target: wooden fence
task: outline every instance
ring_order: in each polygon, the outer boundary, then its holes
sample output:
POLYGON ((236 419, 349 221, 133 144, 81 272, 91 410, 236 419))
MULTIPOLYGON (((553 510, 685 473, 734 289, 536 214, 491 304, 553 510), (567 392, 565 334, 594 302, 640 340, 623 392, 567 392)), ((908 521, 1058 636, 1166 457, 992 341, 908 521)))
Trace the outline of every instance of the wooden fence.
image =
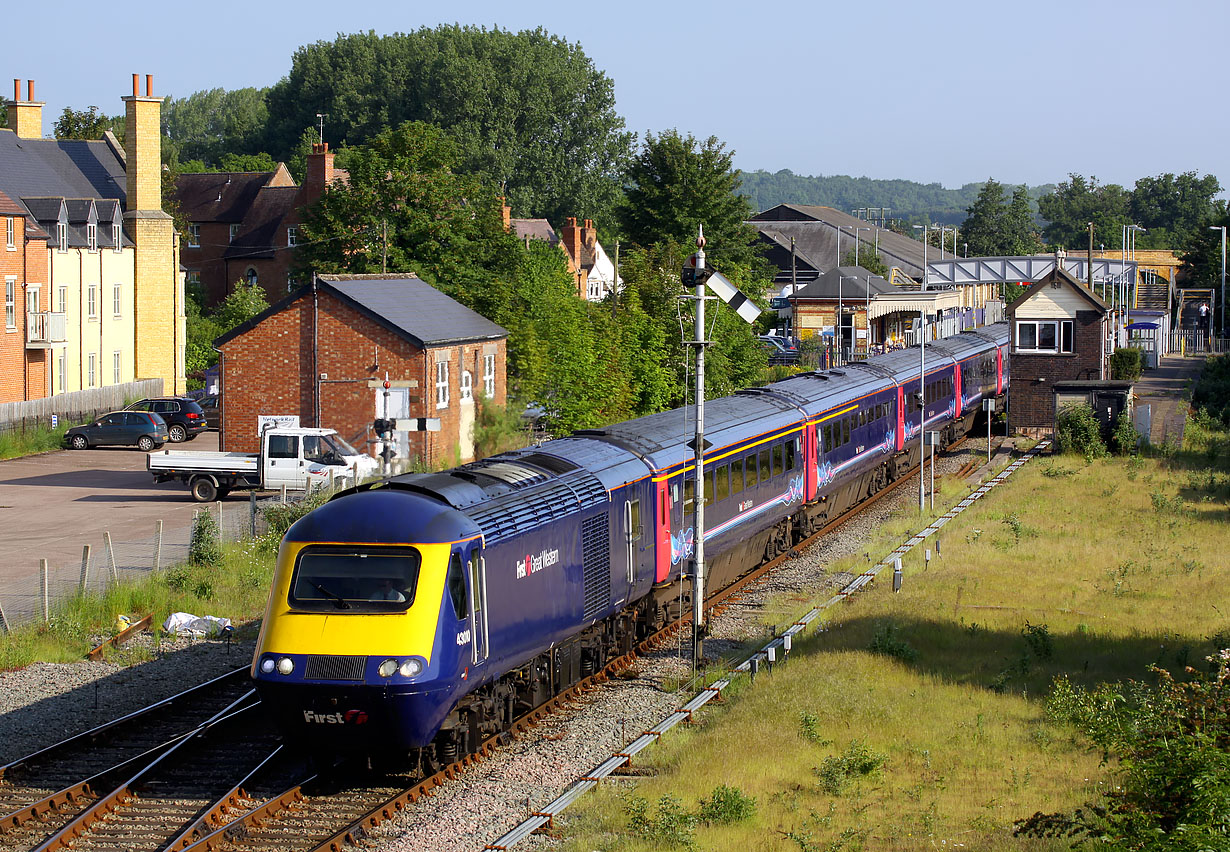
POLYGON ((140 398, 163 395, 163 379, 146 379, 136 381, 66 393, 38 399, 0 404, 0 431, 25 431, 36 426, 50 426, 52 414, 57 415, 63 420, 83 421, 105 412, 122 408, 130 402, 140 398))

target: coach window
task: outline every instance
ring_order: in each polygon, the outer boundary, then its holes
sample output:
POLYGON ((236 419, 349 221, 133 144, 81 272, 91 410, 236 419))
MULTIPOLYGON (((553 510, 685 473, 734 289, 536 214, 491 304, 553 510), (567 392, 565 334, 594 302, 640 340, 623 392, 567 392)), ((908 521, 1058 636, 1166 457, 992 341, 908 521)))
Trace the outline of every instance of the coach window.
POLYGON ((792 439, 785 444, 785 466, 787 470, 793 470, 795 466, 797 439, 792 439))
POLYGON ((842 419, 843 426, 842 445, 846 444, 850 442, 850 435, 851 431, 850 418, 849 417, 842 419))
POLYGON ((716 470, 712 468, 705 470, 704 483, 704 491, 705 505, 710 506, 715 502, 716 496, 716 477, 715 479, 716 470))
POLYGON ((750 488, 756 485, 758 481, 757 468, 757 457, 754 452, 745 457, 745 471, 746 487, 750 488))
POLYGON ((784 472, 783 463, 784 450, 782 444, 777 444, 772 449, 772 470, 773 476, 780 476, 784 472))
POLYGON ((695 495, 695 481, 690 478, 686 478, 683 484, 684 488, 683 511, 685 519, 694 511, 695 495))
POLYGON ((741 493, 744 487, 744 463, 742 458, 731 461, 730 471, 731 495, 741 493))
POLYGON ((759 456, 759 478, 761 483, 765 483, 771 478, 772 474, 770 455, 770 450, 766 448, 760 451, 759 456))
POLYGON ((730 481, 729 477, 730 469, 726 464, 714 470, 716 482, 715 493, 715 499, 719 501, 723 500, 729 497, 730 493, 730 481))
POLYGON ((833 450, 833 434, 831 424, 825 424, 823 431, 823 445, 821 449, 827 452, 833 450))
POLYGON ((465 574, 459 553, 453 552, 447 579, 447 587, 456 617, 459 621, 467 618, 469 614, 469 608, 465 580, 465 574))

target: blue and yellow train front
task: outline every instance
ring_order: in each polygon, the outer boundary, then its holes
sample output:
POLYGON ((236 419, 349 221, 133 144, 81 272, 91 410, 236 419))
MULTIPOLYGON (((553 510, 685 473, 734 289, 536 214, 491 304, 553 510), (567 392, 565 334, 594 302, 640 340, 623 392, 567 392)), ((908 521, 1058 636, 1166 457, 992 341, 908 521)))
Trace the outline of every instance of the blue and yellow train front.
POLYGON ((318 751, 364 751, 389 755, 428 745, 460 696, 468 690, 470 621, 465 552, 478 543, 478 530, 470 519, 436 499, 390 487, 343 494, 299 520, 284 537, 251 671, 259 693, 288 739, 318 751))

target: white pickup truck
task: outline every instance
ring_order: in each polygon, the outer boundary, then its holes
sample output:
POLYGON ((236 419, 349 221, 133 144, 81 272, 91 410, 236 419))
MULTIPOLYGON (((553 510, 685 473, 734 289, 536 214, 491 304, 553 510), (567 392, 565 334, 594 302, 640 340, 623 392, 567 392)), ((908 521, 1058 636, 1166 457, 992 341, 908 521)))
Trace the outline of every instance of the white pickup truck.
POLYGON ((272 490, 309 491, 320 487, 353 485, 379 470, 377 461, 353 448, 332 429, 289 427, 274 427, 263 430, 260 453, 204 452, 166 450, 147 453, 147 468, 157 482, 180 480, 189 484, 193 498, 199 502, 210 502, 224 497, 232 490, 272 490))

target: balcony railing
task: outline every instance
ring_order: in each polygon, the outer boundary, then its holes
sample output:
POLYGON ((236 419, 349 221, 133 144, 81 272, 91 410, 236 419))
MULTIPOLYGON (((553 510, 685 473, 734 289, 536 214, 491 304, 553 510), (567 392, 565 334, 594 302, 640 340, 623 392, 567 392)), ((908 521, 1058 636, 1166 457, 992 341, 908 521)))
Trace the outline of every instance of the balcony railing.
POLYGON ((35 349, 48 348, 65 344, 67 340, 66 314, 61 312, 27 312, 26 335, 26 347, 35 349))

